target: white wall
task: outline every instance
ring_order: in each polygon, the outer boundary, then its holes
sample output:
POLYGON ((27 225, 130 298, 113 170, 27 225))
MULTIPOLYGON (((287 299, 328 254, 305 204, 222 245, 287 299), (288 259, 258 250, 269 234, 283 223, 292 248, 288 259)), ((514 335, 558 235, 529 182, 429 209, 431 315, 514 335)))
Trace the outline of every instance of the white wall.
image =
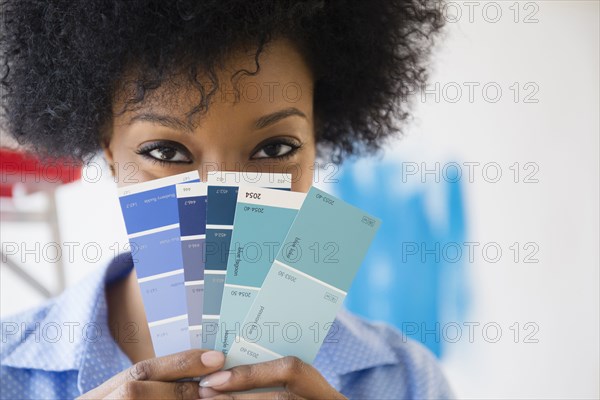
MULTIPOLYGON (((463 338, 455 344, 449 343, 443 364, 458 396, 465 398, 599 398, 599 259, 598 255, 599 161, 599 6, 597 1, 541 1, 517 3, 519 22, 514 22, 514 1, 500 1, 486 6, 486 14, 481 14, 486 2, 476 3, 471 23, 466 2, 450 3, 449 12, 463 11, 457 23, 449 24, 448 36, 437 54, 431 88, 440 83, 439 103, 431 93, 418 103, 416 121, 409 135, 388 156, 433 167, 436 162, 459 161, 467 174, 466 162, 479 163, 471 182, 463 175, 468 214, 470 241, 481 243, 469 268, 473 300, 467 321, 481 324, 474 329, 473 343, 469 343, 467 326, 463 326, 463 338), (518 262, 514 262, 511 244, 532 242, 538 248, 537 263, 523 263, 526 252, 521 248, 518 262), (486 262, 480 250, 485 243, 496 243, 504 253, 497 263, 486 262), (496 104, 482 97, 482 86, 492 82, 487 96, 494 96, 493 84, 502 88, 502 96, 496 104), (494 178, 491 168, 482 176, 482 166, 495 161, 503 174, 497 183, 487 182, 494 178), (503 330, 497 343, 489 343, 495 331, 482 332, 482 325, 493 322, 503 330), (535 184, 522 182, 532 169, 524 169, 525 162, 538 167, 535 184), (525 336, 535 325, 540 329, 533 337, 539 343, 525 343, 525 336), (525 96, 537 86, 536 103, 525 103, 525 96), (519 183, 514 183, 514 172, 508 167, 520 162, 519 183), (466 82, 479 83, 470 102, 466 82), (532 12, 538 23, 523 23, 523 19, 532 12), (494 19, 497 7, 503 13, 498 23, 485 21, 494 19), (520 95, 514 103, 514 81, 519 83, 520 95), (456 85, 462 88, 462 97, 454 103, 456 85), (519 322, 519 339, 514 343, 514 323, 519 322)), ((67 270, 70 285, 111 257, 113 243, 123 246, 126 242, 113 183, 108 178, 96 183, 80 182, 60 190, 63 241, 79 241, 79 250, 88 242, 98 242, 103 253, 96 263, 86 263, 80 250, 67 270)), ((1 271, 0 311, 3 316, 37 303, 41 300, 3 267, 1 271)), ((22 230, 3 222, 1 230, 2 242, 28 240, 47 241, 42 231, 22 230)), ((52 279, 47 267, 40 263, 33 270, 52 279)))
MULTIPOLYGON (((437 104, 432 94, 419 104, 418 123, 406 143, 417 142, 427 150, 428 165, 436 161, 479 162, 471 183, 462 175, 466 193, 470 241, 482 243, 497 243, 504 252, 498 263, 486 262, 479 250, 469 265, 474 300, 467 321, 480 323, 471 344, 467 337, 468 329, 463 325, 463 338, 456 344, 449 343, 444 364, 458 395, 465 398, 599 398, 599 234, 598 230, 599 188, 599 3, 594 1, 539 1, 519 4, 521 17, 534 11, 537 23, 514 23, 513 1, 494 3, 502 9, 502 17, 498 23, 487 22, 482 16, 483 2, 475 9, 473 23, 469 22, 466 3, 456 3, 463 13, 459 23, 450 25, 447 39, 438 55, 430 89, 437 82, 448 91, 437 104), (525 250, 516 264, 510 246, 515 243, 535 242, 539 263, 524 263, 525 250), (490 81, 502 87, 502 96, 496 104, 483 98, 481 88, 490 81), (485 337, 481 330, 483 324, 498 323, 503 333, 498 343, 489 343, 496 332, 491 328, 485 337), (503 175, 497 183, 486 182, 494 179, 493 167, 482 176, 482 166, 495 161, 503 175), (537 164, 536 183, 524 183, 525 174, 534 170, 522 168, 528 162, 537 164), (533 91, 522 88, 529 81, 540 89, 533 97, 538 103, 525 103, 524 95, 533 91), (465 82, 479 82, 471 104, 465 82), (456 104, 452 81, 463 87, 463 97, 456 104), (540 330, 533 336, 540 343, 525 343, 525 335, 537 326, 540 330), (521 92, 516 104, 510 87, 515 82, 520 82, 521 92), (510 166, 520 162, 521 175, 517 184, 510 166), (520 338, 514 343, 514 322, 520 323, 520 338)), ((420 161, 420 153, 412 157, 400 146, 400 152, 405 161, 420 161)), ((489 5, 487 18, 493 20, 495 5, 489 5)))

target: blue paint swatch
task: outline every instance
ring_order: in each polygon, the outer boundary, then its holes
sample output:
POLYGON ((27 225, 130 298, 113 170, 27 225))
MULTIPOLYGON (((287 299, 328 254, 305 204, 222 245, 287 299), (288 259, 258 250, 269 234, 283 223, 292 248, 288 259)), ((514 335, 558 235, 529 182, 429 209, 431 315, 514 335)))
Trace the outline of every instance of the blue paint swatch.
POLYGON ((202 348, 201 337, 204 284, 204 271, 205 259, 203 254, 206 234, 206 218, 207 184, 200 182, 178 184, 176 188, 179 213, 181 238, 181 250, 183 262, 184 275, 188 314, 188 325, 191 348, 202 348))
POLYGON ((199 182, 197 170, 118 188, 119 200, 132 251, 134 265, 156 356, 161 356, 189 349, 186 302, 179 225, 179 217, 176 194, 176 184, 186 182, 199 182))

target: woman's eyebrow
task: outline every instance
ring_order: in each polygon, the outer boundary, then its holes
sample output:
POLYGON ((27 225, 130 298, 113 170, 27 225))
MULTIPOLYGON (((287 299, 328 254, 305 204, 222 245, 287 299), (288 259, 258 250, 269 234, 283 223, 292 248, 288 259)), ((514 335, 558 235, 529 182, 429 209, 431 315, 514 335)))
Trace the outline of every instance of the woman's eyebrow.
POLYGON ((281 120, 290 116, 299 116, 303 118, 307 119, 306 115, 298 109, 294 107, 289 107, 263 116, 256 120, 255 125, 255 129, 261 129, 267 126, 275 123, 281 120))
MULTIPOLYGON (((149 112, 135 114, 128 122, 129 125, 137 121, 144 121, 158 124, 177 130, 193 133, 195 127, 176 117, 162 114, 158 114, 149 112)), ((259 118, 255 122, 255 128, 260 129, 264 128, 290 116, 299 116, 305 119, 307 119, 306 115, 296 107, 289 107, 265 115, 259 118)))
POLYGON ((167 115, 151 113, 141 113, 135 115, 129 120, 128 124, 131 124, 137 121, 142 121, 154 123, 158 124, 177 130, 193 133, 194 127, 190 124, 176 117, 167 115))

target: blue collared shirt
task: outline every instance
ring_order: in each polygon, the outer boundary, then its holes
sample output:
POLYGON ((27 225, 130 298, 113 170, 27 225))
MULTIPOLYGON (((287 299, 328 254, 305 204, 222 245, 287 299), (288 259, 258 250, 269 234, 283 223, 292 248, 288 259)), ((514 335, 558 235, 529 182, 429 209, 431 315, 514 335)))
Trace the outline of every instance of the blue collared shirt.
MULTIPOLYGON (((131 362, 116 343, 109 331, 105 286, 126 276, 133 267, 130 255, 121 255, 107 265, 53 299, 34 309, 3 319, 0 360, 0 399, 29 399, 74 398, 96 387, 120 371, 131 366, 131 362)), ((343 310, 337 315, 335 340, 327 341, 323 344, 313 364, 333 387, 351 399, 425 399, 452 398, 452 393, 433 355, 422 345, 407 338, 389 325, 371 323, 343 310)))

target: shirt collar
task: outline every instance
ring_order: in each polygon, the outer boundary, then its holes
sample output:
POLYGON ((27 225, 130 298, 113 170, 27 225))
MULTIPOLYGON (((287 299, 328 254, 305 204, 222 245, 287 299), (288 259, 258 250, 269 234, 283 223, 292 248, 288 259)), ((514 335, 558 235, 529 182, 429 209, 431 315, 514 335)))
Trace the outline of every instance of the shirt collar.
POLYGON ((397 364, 399 360, 393 348, 381 335, 380 331, 376 329, 369 323, 342 308, 338 313, 328 336, 321 347, 313 364, 327 379, 336 389, 340 390, 341 376, 351 373, 385 365, 397 364))
POLYGON ((3 365, 16 368, 39 369, 49 371, 62 371, 75 370, 79 371, 78 382, 79 387, 84 393, 110 377, 114 372, 122 370, 129 360, 114 341, 108 328, 108 312, 105 291, 106 285, 127 275, 133 267, 131 253, 124 253, 116 257, 104 267, 92 273, 81 282, 72 286, 45 306, 46 313, 43 317, 33 321, 25 322, 20 326, 21 342, 10 354, 3 359, 3 365), (99 363, 104 363, 115 367, 99 369, 93 367, 99 363), (113 372, 110 376, 102 376, 113 372))

